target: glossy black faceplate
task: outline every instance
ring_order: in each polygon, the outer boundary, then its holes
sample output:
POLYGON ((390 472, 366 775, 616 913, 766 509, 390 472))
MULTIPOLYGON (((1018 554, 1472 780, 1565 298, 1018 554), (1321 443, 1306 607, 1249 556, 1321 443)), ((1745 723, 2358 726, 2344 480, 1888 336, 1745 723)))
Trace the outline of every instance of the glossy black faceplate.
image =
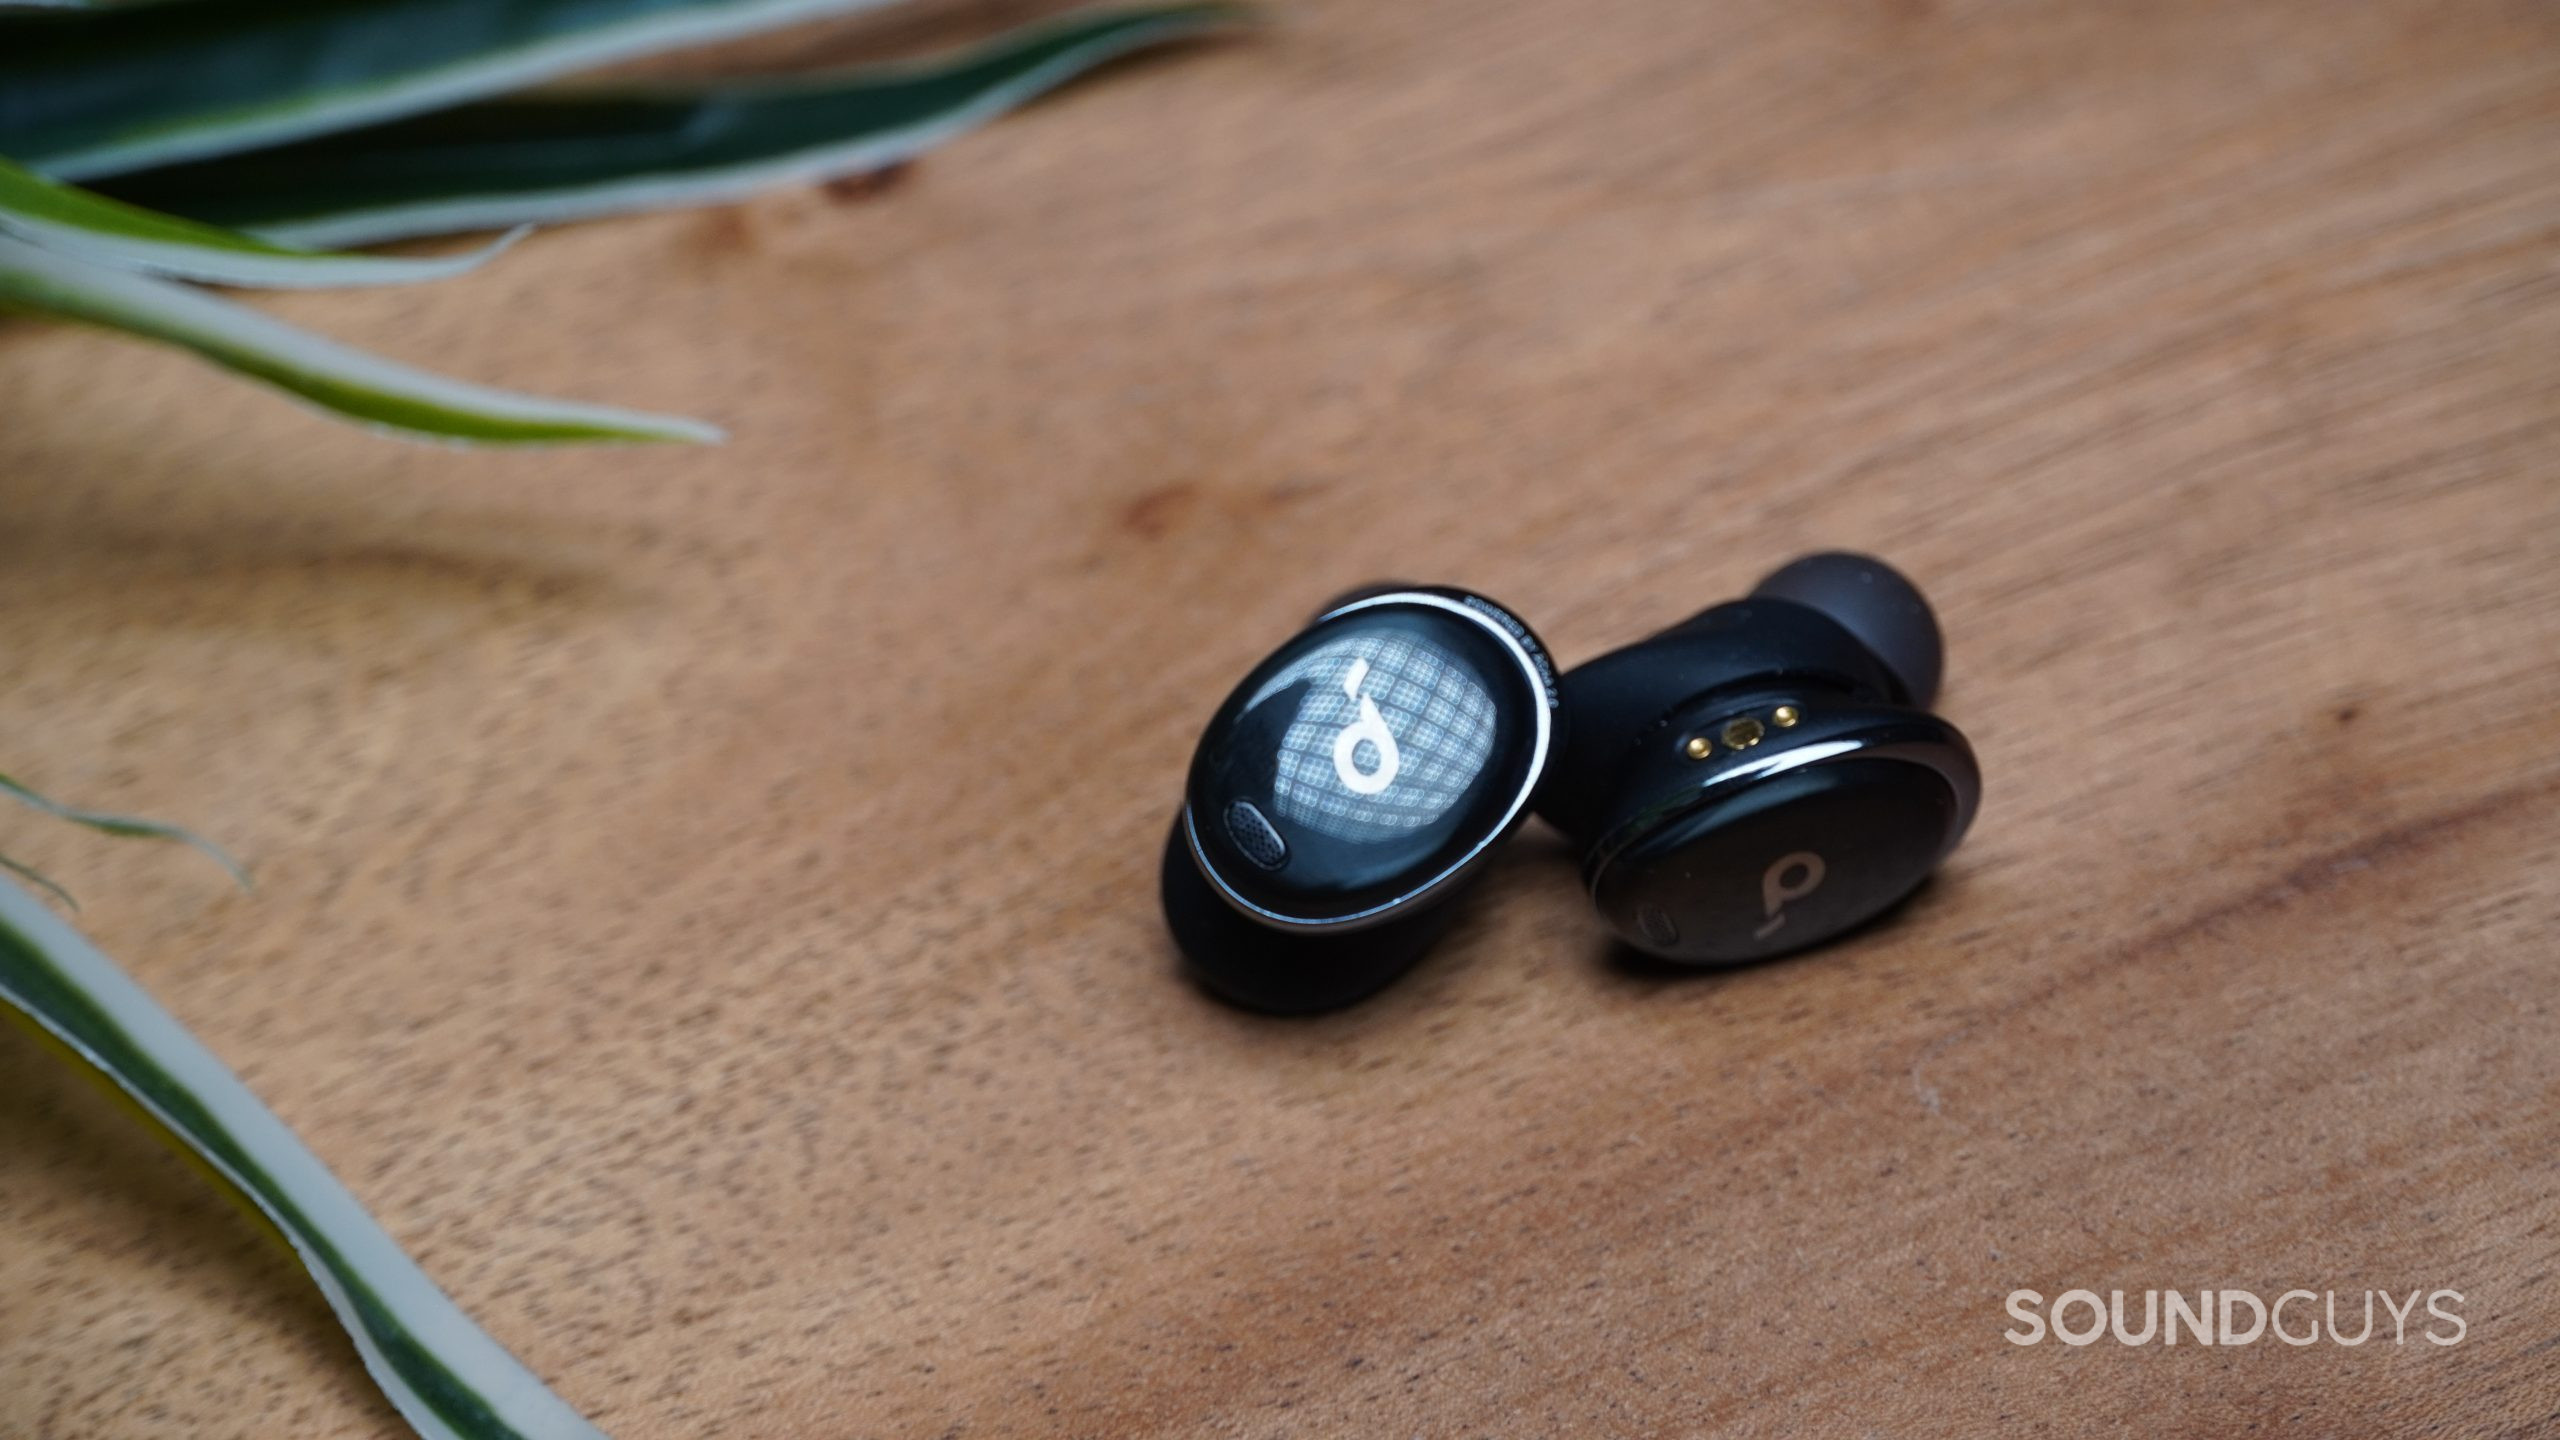
POLYGON ((1496 606, 1461 592, 1414 591, 1364 598, 1319 620, 1254 669, 1216 712, 1195 754, 1186 790, 1185 833, 1206 878, 1236 907, 1269 925, 1351 927, 1381 918, 1384 908, 1453 882, 1519 819, 1552 746, 1554 677, 1533 637, 1496 606))

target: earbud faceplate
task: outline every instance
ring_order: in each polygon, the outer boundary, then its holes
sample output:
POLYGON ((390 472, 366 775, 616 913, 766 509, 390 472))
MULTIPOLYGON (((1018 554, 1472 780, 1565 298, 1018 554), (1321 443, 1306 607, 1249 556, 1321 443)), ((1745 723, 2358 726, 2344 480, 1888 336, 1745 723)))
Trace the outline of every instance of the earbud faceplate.
POLYGON ((1349 929, 1377 921, 1457 878, 1522 817, 1555 742, 1554 675, 1542 644, 1508 611, 1466 592, 1413 588, 1358 598, 1327 612, 1247 675, 1209 723, 1190 770, 1182 825, 1201 872, 1235 907, 1262 923, 1284 929, 1349 929))
POLYGON ((1768 958, 1832 938, 1872 918, 1915 889, 1962 837, 1979 802, 1980 779, 1971 748, 1953 726, 1921 710, 1848 700, 1816 690, 1781 689, 1694 706, 1655 729, 1620 775, 1618 799, 1586 851, 1584 877, 1598 911, 1621 938, 1659 957, 1690 963, 1733 964, 1768 958))
POLYGON ((1502 607, 1467 591, 1406 585, 1346 596, 1254 669, 1218 709, 1195 752, 1163 879, 1166 914, 1198 975, 1220 994, 1260 1009, 1301 1010, 1344 1003, 1410 965, 1445 917, 1433 917, 1525 815, 1558 745, 1560 720, 1554 670, 1535 634, 1502 607), (1230 913, 1202 909, 1213 898, 1230 913))

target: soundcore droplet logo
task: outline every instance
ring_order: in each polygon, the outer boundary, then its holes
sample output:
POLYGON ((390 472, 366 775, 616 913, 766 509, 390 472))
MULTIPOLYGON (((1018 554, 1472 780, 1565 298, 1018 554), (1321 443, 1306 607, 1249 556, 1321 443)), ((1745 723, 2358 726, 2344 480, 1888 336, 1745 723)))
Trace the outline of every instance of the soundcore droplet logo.
POLYGON ((1754 938, 1765 940, 1783 928, 1787 919, 1785 908, 1789 902, 1810 897, 1826 877, 1827 867, 1822 855, 1807 851, 1788 854, 1771 863, 1763 873, 1761 885, 1766 921, 1754 931, 1754 938))
POLYGON ((1393 783, 1402 762, 1397 743, 1373 699, 1360 693, 1360 687, 1370 671, 1368 660, 1356 659, 1342 681, 1344 694, 1358 702, 1358 718, 1337 733, 1332 750, 1333 763, 1340 782, 1353 793, 1366 796, 1381 793, 1393 783), (1363 768, 1361 747, 1366 745, 1374 768, 1363 768))
POLYGON ((1289 822, 1344 841, 1364 843, 1399 839, 1443 819, 1463 802, 1492 756, 1496 734, 1495 706, 1482 681, 1461 661, 1426 641, 1405 633, 1353 635, 1318 647, 1271 678, 1248 700, 1248 709, 1272 702, 1295 706, 1276 747, 1271 806, 1289 822))

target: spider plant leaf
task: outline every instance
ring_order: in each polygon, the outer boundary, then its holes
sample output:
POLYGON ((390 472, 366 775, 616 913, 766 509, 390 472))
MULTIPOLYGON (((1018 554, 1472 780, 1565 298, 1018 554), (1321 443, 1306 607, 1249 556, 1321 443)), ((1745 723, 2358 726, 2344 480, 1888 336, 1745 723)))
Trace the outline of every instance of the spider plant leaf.
MULTIPOLYGON (((69 806, 47 796, 5 774, 0 774, 0 792, 44 814, 117 837, 161 839, 188 845, 209 857, 224 869, 243 890, 251 888, 247 872, 222 848, 191 830, 163 822, 69 806)), ((42 877, 13 864, 9 868, 43 881, 42 877)))
POLYGON ((0 16, 0 151, 45 174, 74 180, 268 145, 456 104, 632 57, 705 44, 809 19, 875 8, 888 0, 223 0, 0 16))
POLYGON ((297 244, 334 246, 741 199, 766 188, 876 170, 914 157, 1104 63, 1135 51, 1240 23, 1250 12, 1230 4, 1183 4, 1089 14, 1039 25, 927 63, 874 67, 790 80, 572 92, 490 102, 270 150, 124 177, 106 188, 137 203, 206 218, 297 244))
POLYGON ((501 443, 608 441, 717 441, 721 432, 700 422, 533 397, 472 385, 409 368, 302 331, 247 308, 185 285, 92 263, 0 236, 0 307, 84 322, 179 346, 243 375, 266 382, 341 415, 395 432, 460 442, 501 443))
POLYGON ((475 251, 450 257, 410 258, 317 251, 282 244, 155 212, 52 181, 0 158, 0 230, 49 248, 105 264, 212 283, 288 288, 416 282, 449 277, 473 269, 520 237, 520 230, 475 251))
POLYGON ((40 889, 67 909, 77 913, 80 908, 76 899, 67 889, 42 872, 4 854, 0 854, 0 870, 6 870, 40 889))
POLYGON ((272 1225, 302 1262, 353 1341, 368 1371, 409 1424, 426 1440, 602 1440, 602 1434, 544 1385, 437 1288, 309 1149, 202 1044, 82 936, 16 885, 0 880, 0 996, 51 1042, 103 1077, 149 1121, 272 1225))

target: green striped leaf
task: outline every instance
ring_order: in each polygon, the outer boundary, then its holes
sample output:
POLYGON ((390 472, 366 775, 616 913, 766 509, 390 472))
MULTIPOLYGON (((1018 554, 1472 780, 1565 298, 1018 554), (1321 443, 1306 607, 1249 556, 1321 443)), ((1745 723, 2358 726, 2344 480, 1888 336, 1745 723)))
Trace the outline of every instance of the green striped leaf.
MULTIPOLYGON (((0 774, 0 793, 40 813, 113 836, 165 840, 193 847, 222 867, 244 890, 251 886, 247 873, 226 851, 192 830, 159 821, 68 806, 47 796, 5 774, 0 774)), ((12 869, 37 880, 59 894, 64 893, 46 877, 10 863, 12 869)), ((0 864, 10 864, 0 856, 0 864)))
POLYGON ((366 1368, 404 1418, 426 1440, 602 1440, 602 1435, 462 1312, 391 1239, 318 1158, 207 1049, 89 942, 16 885, 0 879, 0 996, 42 1036, 112 1084, 153 1125, 188 1151, 270 1222, 294 1251, 355 1343, 366 1368))
POLYGON ((42 872, 4 854, 0 854, 0 867, 30 883, 67 908, 76 912, 79 908, 76 898, 64 887, 42 872))
POLYGON ((713 441, 720 432, 700 422, 521 395, 455 381, 396 364, 283 324, 257 312, 185 285, 92 263, 0 236, 0 307, 84 322, 187 348, 224 367, 275 386, 338 414, 396 432, 446 440, 492 444, 579 441, 713 441))
POLYGON ((1232 4, 1187 4, 1091 14, 1040 25, 930 63, 871 68, 793 80, 561 94, 491 102, 271 150, 123 177, 105 187, 123 198, 301 244, 337 246, 667 207, 730 202, 769 187, 873 170, 911 158, 1103 63, 1138 50, 1239 24, 1250 12, 1232 4))
POLYGON ((307 287, 417 282, 461 274, 484 262, 518 238, 514 233, 487 247, 457 256, 419 259, 316 251, 277 243, 162 214, 48 180, 0 158, 0 229, 49 248, 102 263, 213 283, 275 287, 307 287))
POLYGON ((440 108, 631 57, 699 45, 824 16, 875 8, 888 0, 221 0, 0 17, 0 151, 45 174, 74 180, 262 146, 440 108))

